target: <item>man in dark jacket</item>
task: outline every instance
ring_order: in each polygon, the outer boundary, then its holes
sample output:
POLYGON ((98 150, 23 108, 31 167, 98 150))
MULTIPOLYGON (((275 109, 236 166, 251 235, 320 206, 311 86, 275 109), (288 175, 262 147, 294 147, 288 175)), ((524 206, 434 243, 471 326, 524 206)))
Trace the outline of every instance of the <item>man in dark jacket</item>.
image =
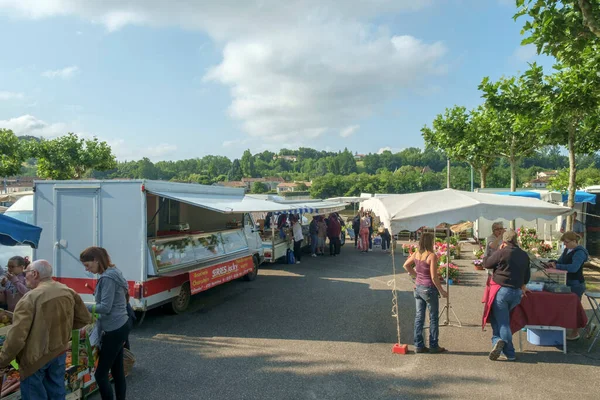
POLYGON ((333 212, 329 217, 329 222, 327 230, 328 237, 330 242, 330 256, 334 256, 340 253, 340 242, 341 226, 339 221, 336 215, 333 212))
POLYGON ((354 218, 352 222, 352 228, 354 232, 354 246, 356 249, 359 236, 360 226, 360 214, 357 214, 354 218))
POLYGON ((492 343, 493 347, 489 355, 490 360, 497 360, 502 352, 508 361, 515 361, 515 351, 512 341, 512 333, 510 327, 510 311, 520 303, 526 285, 530 278, 530 262, 528 254, 517 245, 517 233, 513 230, 508 230, 503 235, 503 242, 500 248, 485 260, 484 267, 493 270, 492 281, 501 286, 497 292, 492 305, 490 322, 493 330, 492 343))

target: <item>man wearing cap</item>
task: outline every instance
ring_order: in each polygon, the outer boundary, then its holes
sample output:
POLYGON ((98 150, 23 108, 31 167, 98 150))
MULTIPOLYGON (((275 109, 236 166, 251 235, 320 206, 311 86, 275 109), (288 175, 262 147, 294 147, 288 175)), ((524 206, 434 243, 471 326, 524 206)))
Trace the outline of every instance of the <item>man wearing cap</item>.
POLYGON ((489 320, 493 329, 492 343, 493 347, 489 355, 489 359, 495 361, 503 354, 510 361, 515 361, 515 351, 512 341, 512 333, 510 327, 510 311, 520 303, 523 293, 530 278, 530 260, 528 254, 518 246, 516 231, 508 230, 502 235, 503 243, 484 263, 484 267, 493 272, 490 292, 492 293, 490 298, 491 312, 489 320))

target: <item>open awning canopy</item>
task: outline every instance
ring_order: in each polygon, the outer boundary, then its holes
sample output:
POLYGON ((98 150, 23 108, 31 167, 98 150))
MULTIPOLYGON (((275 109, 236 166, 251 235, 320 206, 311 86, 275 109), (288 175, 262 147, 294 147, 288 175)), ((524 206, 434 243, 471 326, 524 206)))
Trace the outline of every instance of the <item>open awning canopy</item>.
MULTIPOLYGON (((518 191, 514 192, 506 191, 494 193, 498 195, 521 197, 526 197, 540 199, 545 201, 560 202, 566 203, 568 200, 568 193, 563 193, 555 191, 518 191)), ((596 204, 596 194, 583 191, 576 191, 574 202, 577 203, 587 203, 596 204)))
POLYGON ((148 190, 153 194, 203 208, 222 213, 228 214, 269 212, 278 213, 301 213, 324 214, 342 210, 346 207, 346 203, 313 200, 295 201, 276 201, 272 200, 267 197, 263 198, 255 196, 239 196, 216 194, 205 194, 174 192, 148 190))
POLYGON ((5 246, 28 245, 34 248, 38 246, 42 230, 41 228, 21 221, 2 214, 0 214, 0 244, 5 246))
POLYGON ((480 216, 492 220, 502 218, 510 220, 520 218, 527 220, 533 220, 537 218, 551 220, 558 216, 573 213, 570 208, 560 206, 537 199, 468 192, 451 189, 398 195, 390 195, 372 198, 363 202, 364 209, 373 211, 392 232, 399 232, 403 230, 414 231, 424 226, 433 227, 443 223, 453 224, 465 221, 476 221, 480 216))

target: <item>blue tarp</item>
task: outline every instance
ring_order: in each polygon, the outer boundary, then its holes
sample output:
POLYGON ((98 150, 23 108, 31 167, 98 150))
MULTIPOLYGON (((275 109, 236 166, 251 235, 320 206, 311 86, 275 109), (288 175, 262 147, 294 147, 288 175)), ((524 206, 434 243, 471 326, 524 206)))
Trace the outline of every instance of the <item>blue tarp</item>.
MULTIPOLYGON (((582 191, 576 191, 575 196, 575 203, 587 203, 596 204, 596 194, 586 192, 582 191)), ((563 193, 562 196, 562 200, 563 202, 567 202, 568 198, 568 193, 563 193)))
POLYGON ((505 192, 498 192, 494 194, 501 195, 513 196, 524 197, 541 199, 541 197, 540 193, 528 191, 520 191, 512 192, 509 191, 505 192))
POLYGON ((22 245, 25 244, 35 248, 37 248, 42 230, 42 228, 26 223, 2 214, 0 214, 0 244, 8 246, 22 245))

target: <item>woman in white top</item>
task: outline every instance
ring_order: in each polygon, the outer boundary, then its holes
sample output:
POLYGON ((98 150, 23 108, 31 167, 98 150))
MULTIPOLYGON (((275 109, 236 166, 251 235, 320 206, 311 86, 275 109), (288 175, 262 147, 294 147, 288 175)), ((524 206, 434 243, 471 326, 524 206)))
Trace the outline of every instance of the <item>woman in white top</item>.
POLYGON ((301 245, 303 241, 302 227, 299 218, 294 218, 293 221, 292 229, 294 244, 294 255, 296 262, 296 264, 300 264, 301 256, 301 245))

